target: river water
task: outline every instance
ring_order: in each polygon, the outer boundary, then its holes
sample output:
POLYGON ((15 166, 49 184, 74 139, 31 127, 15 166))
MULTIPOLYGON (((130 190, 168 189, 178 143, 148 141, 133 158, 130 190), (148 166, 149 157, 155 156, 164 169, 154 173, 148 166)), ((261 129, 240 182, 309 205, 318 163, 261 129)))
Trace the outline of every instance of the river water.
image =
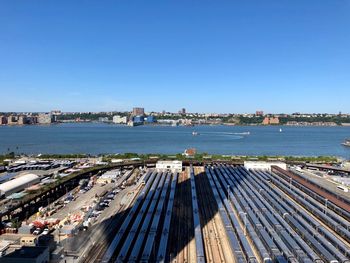
POLYGON ((132 152, 141 153, 161 153, 170 154, 183 152, 187 148, 195 148, 200 152, 206 152, 212 154, 249 155, 279 155, 312 156, 329 155, 350 158, 350 149, 341 145, 345 138, 350 138, 350 127, 304 127, 272 126, 207 126, 185 127, 155 126, 146 126, 130 127, 110 124, 90 123, 79 124, 74 123, 43 126, 0 126, 0 153, 11 151, 18 153, 34 154, 45 153, 87 153, 91 154, 132 152), (193 131, 199 132, 197 136, 192 135, 193 131), (240 134, 249 131, 249 135, 240 134))

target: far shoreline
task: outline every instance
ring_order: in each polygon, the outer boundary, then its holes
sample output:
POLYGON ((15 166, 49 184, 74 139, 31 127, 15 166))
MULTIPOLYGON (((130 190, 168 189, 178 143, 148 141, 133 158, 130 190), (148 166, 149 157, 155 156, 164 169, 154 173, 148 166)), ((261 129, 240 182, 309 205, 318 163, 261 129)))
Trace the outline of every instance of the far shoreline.
POLYGON ((168 124, 162 124, 154 123, 150 124, 146 123, 141 125, 133 126, 129 126, 126 124, 118 124, 110 122, 87 121, 78 121, 80 122, 72 121, 67 121, 65 122, 57 122, 49 124, 32 124, 10 125, 6 124, 4 125, 0 125, 0 129, 2 127, 47 127, 60 125, 65 124, 101 124, 117 126, 122 127, 159 127, 157 126, 166 127, 186 127, 190 128, 204 126, 216 126, 239 127, 345 127, 350 128, 350 124, 348 125, 299 125, 277 124, 243 124, 221 123, 214 124, 208 123, 188 125, 176 125, 176 126, 168 124))

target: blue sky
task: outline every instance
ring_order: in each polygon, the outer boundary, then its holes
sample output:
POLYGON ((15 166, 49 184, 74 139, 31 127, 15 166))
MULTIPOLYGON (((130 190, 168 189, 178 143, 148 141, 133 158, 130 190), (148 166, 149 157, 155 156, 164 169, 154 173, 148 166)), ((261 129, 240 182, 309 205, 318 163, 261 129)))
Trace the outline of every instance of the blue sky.
POLYGON ((60 109, 64 111, 87 111, 128 110, 134 106, 143 106, 150 111, 176 111, 183 107, 192 112, 255 112, 258 108, 268 112, 350 112, 350 0, 286 0, 214 1, 210 0, 146 1, 73 1, 69 0, 51 1, 34 1, 1 0, 0 8, 0 111, 48 111, 52 109, 60 109))

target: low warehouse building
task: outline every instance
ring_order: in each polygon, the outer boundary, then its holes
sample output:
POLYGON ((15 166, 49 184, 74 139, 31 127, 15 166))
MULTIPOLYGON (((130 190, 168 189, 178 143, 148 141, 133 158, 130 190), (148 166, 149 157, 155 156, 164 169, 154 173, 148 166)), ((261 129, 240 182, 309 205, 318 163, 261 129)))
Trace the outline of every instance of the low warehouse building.
POLYGON ((181 172, 182 170, 182 161, 178 161, 176 160, 174 161, 158 161, 156 164, 156 169, 161 170, 169 170, 173 172, 181 172))
POLYGON ((6 197, 14 193, 21 191, 30 186, 39 182, 40 182, 40 178, 38 175, 32 174, 27 174, 6 182, 2 184, 0 184, 0 196, 2 197, 6 197))
POLYGON ((103 174, 97 179, 97 183, 102 184, 112 183, 112 182, 116 180, 121 173, 120 170, 110 170, 112 171, 108 171, 103 174))
POLYGON ((277 166, 285 170, 287 169, 287 167, 286 163, 282 162, 275 162, 257 161, 245 161, 244 163, 244 167, 249 170, 250 169, 261 169, 271 171, 271 166, 277 166))

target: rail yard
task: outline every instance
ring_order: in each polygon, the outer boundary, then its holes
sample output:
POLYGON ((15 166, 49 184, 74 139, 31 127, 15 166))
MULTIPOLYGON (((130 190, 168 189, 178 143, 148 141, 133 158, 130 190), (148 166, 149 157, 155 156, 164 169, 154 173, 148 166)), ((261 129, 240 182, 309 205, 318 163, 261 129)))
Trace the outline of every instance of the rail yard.
POLYGON ((106 196, 115 195, 96 223, 86 231, 79 232, 66 240, 73 247, 79 244, 81 248, 75 251, 65 248, 65 256, 56 262, 156 262, 311 262, 350 263, 350 203, 345 194, 341 196, 311 181, 304 175, 272 164, 268 169, 250 168, 242 165, 223 163, 184 165, 175 169, 167 168, 143 168, 143 172, 131 186, 119 188, 131 179, 131 172, 127 172, 111 185, 106 196))
POLYGON ((143 180, 143 188, 130 208, 120 214, 108 238, 109 242, 100 247, 100 251, 93 250, 94 255, 100 256, 93 261, 102 262, 334 262, 350 262, 350 231, 349 212, 346 208, 346 201, 338 198, 320 188, 315 189, 290 172, 273 166, 271 171, 255 169, 248 170, 242 166, 236 166, 221 164, 213 165, 186 167, 180 172, 161 171, 154 169, 149 169, 143 180), (324 202, 326 196, 328 201, 324 202))

